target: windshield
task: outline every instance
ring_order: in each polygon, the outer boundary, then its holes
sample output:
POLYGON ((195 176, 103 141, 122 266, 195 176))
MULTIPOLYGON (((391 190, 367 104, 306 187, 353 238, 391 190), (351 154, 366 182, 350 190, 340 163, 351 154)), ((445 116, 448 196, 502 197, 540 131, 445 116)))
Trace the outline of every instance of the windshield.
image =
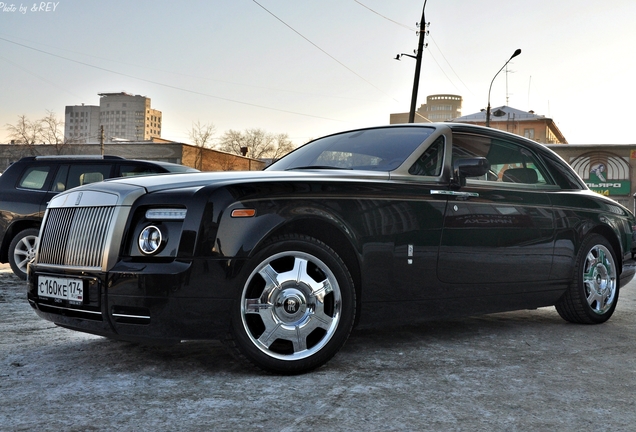
POLYGON ((401 165, 407 157, 411 155, 420 144, 430 136, 434 129, 430 127, 420 127, 407 126, 403 127, 390 127, 360 130, 333 135, 318 139, 304 145, 271 165, 267 170, 324 169, 340 169, 386 171, 392 171, 401 165))

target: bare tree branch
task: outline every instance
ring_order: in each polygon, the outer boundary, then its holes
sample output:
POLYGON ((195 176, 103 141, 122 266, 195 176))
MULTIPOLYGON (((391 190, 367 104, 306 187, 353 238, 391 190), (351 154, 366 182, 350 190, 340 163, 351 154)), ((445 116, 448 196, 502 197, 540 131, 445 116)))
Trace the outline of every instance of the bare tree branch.
POLYGON ((60 154, 64 146, 67 144, 64 136, 64 122, 56 117, 53 111, 47 110, 48 115, 40 120, 40 124, 42 140, 42 143, 54 145, 58 154, 60 154))
POLYGON ((9 124, 4 125, 9 133, 10 140, 14 140, 16 144, 33 145, 37 142, 41 141, 41 121, 31 121, 24 115, 18 116, 18 121, 15 125, 9 124))
POLYGON ((283 156, 292 151, 295 147, 289 138, 287 134, 279 134, 275 136, 275 149, 273 153, 268 156, 275 160, 279 159, 283 156))
POLYGON ((216 131, 216 127, 211 123, 202 124, 198 120, 195 125, 193 122, 192 128, 188 131, 188 135, 193 144, 198 147, 194 165, 195 168, 201 170, 203 166, 203 148, 212 148, 212 144, 216 131))
POLYGON ((226 131, 220 139, 217 148, 222 151, 239 155, 241 154, 241 147, 245 144, 243 139, 243 135, 241 132, 229 129, 231 130, 226 131))
POLYGON ((18 116, 18 122, 15 124, 6 124, 6 128, 9 133, 9 137, 15 144, 27 146, 32 154, 37 153, 33 147, 36 144, 44 144, 55 145, 58 155, 66 144, 64 133, 64 122, 56 117, 53 111, 47 110, 47 115, 40 119, 33 121, 29 120, 25 115, 18 116))
POLYGON ((293 149, 294 147, 289 139, 287 134, 281 134, 275 135, 267 132, 261 129, 249 129, 244 132, 232 130, 226 131, 220 139, 217 148, 222 151, 239 155, 243 154, 242 150, 247 149, 247 156, 255 159, 268 158, 279 158, 293 149))
POLYGON ((188 135, 193 144, 199 147, 211 148, 213 139, 216 132, 216 128, 214 124, 210 123, 201 124, 199 120, 195 123, 193 123, 192 128, 188 131, 188 135))

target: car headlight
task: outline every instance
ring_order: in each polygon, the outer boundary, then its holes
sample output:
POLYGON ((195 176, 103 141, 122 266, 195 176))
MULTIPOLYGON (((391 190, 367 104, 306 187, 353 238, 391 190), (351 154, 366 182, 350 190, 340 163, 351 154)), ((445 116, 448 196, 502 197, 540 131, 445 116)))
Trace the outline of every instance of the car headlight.
POLYGON ((153 225, 151 225, 144 228, 139 235, 138 240, 138 245, 139 249, 143 254, 147 255, 151 255, 159 252, 165 242, 164 237, 160 229, 153 225))
POLYGON ((154 208, 146 211, 145 218, 151 220, 184 220, 186 215, 187 211, 186 209, 173 208, 154 208))

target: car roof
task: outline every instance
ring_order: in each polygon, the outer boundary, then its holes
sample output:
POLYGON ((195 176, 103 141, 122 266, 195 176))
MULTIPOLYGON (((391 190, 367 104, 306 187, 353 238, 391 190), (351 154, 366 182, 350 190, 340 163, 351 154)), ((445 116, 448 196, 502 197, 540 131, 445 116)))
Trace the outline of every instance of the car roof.
POLYGON ((127 161, 132 161, 140 163, 148 163, 160 166, 164 168, 170 172, 178 172, 185 173, 189 172, 192 173, 197 172, 201 172, 194 168, 188 166, 170 162, 149 160, 125 159, 127 161))
POLYGON ((20 161, 39 160, 125 160, 125 158, 119 156, 107 155, 40 155, 38 156, 31 156, 20 159, 20 161))
POLYGON ((98 162, 102 161, 111 163, 116 162, 143 164, 147 164, 161 167, 165 169, 169 172, 199 172, 199 170, 180 164, 162 161, 135 159, 128 159, 120 156, 108 155, 45 155, 41 156, 30 156, 24 157, 17 161, 16 164, 21 164, 39 162, 98 162))

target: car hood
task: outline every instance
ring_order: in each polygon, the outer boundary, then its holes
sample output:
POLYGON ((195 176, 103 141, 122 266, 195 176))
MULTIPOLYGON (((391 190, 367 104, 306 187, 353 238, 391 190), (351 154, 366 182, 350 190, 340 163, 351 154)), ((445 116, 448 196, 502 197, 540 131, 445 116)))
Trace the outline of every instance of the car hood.
POLYGON ((111 179, 74 188, 55 196, 49 203, 48 207, 123 205, 129 205, 138 197, 143 194, 173 189, 202 187, 212 185, 222 186, 227 184, 248 183, 276 181, 353 181, 388 180, 390 175, 386 172, 337 170, 307 170, 303 171, 240 171, 150 175, 111 179))
POLYGON ((303 171, 237 171, 172 174, 132 177, 107 180, 101 183, 107 188, 111 185, 119 185, 126 184, 144 188, 148 192, 152 192, 170 189, 203 186, 214 184, 241 183, 247 183, 265 181, 291 181, 328 180, 332 179, 337 180, 389 180, 389 173, 385 172, 338 170, 305 170, 303 171))

